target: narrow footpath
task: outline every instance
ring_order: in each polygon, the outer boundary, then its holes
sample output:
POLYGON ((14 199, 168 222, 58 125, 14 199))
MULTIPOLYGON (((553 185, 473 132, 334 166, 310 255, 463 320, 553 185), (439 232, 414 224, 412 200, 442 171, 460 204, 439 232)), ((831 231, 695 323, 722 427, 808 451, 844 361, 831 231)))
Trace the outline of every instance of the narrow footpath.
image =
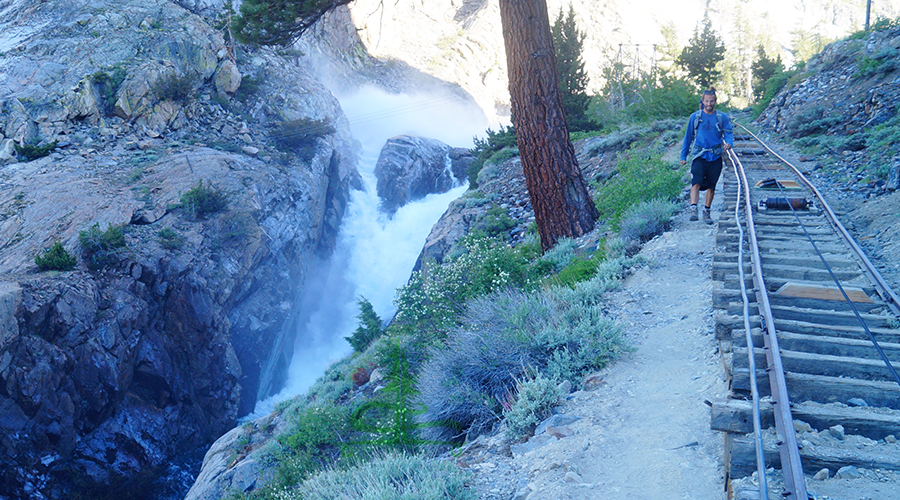
MULTIPOLYGON (((460 465, 475 471, 475 486, 482 499, 552 500, 563 499, 724 500, 722 435, 709 429, 709 408, 705 402, 726 396, 724 377, 713 333, 711 264, 715 242, 715 225, 687 221, 687 210, 676 216, 673 229, 646 244, 641 252, 651 263, 634 270, 620 289, 608 295, 608 313, 623 327, 635 350, 590 380, 587 389, 570 394, 558 423, 525 443, 511 445, 511 456, 503 451, 500 437, 479 439, 461 456, 460 465)), ((721 202, 714 204, 714 218, 718 217, 721 202)))

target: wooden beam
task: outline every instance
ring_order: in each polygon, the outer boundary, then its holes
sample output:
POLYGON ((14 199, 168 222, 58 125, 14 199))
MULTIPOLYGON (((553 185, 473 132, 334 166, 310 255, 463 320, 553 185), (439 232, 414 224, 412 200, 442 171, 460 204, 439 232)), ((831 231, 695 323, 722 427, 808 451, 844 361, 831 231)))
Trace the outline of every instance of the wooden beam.
MULTIPOLYGON (((808 283, 787 282, 778 289, 775 293, 782 296, 837 301, 844 301, 845 299, 839 288, 835 285, 831 285, 808 283)), ((843 289, 850 301, 858 303, 873 303, 870 297, 859 287, 847 286, 843 286, 843 289)))
MULTIPOLYGON (((824 404, 812 402, 804 402, 791 405, 793 418, 807 423, 817 431, 825 430, 835 425, 842 425, 847 434, 859 435, 875 440, 883 439, 889 435, 900 436, 900 411, 890 411, 865 407, 852 407, 836 404, 824 404)), ((713 402, 710 412, 710 429, 719 431, 740 434, 753 433, 752 416, 752 402, 743 400, 732 399, 725 401, 713 402)), ((764 401, 760 404, 761 424, 764 428, 774 426, 774 418, 771 402, 764 401)))

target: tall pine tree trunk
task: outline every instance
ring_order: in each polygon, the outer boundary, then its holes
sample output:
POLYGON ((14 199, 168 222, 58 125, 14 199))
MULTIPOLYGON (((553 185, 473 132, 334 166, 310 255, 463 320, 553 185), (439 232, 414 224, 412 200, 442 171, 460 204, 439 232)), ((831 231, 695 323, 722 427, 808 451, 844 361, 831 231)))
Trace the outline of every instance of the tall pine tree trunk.
POLYGON ((501 17, 506 51, 513 118, 521 160, 543 250, 548 250, 562 237, 577 237, 591 231, 599 215, 589 195, 575 157, 561 101, 556 64, 551 35, 546 0, 500 0, 501 17))

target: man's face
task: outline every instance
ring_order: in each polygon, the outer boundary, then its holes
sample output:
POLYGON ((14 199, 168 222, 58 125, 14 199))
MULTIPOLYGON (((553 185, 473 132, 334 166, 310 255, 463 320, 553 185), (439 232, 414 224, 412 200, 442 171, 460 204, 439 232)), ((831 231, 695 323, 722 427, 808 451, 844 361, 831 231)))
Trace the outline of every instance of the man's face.
POLYGON ((702 96, 702 102, 703 108, 706 113, 711 113, 714 111, 716 103, 716 97, 713 95, 709 95, 707 94, 702 96))

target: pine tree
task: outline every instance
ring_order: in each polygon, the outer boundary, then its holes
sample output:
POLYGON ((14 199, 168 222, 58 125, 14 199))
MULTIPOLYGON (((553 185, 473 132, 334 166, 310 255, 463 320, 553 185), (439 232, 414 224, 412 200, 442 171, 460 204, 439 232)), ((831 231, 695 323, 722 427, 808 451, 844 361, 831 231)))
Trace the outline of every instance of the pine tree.
POLYGON ((560 238, 581 236, 592 230, 599 215, 587 188, 576 160, 563 109, 546 0, 499 0, 508 70, 512 112, 523 169, 543 251, 553 247, 560 238))
POLYGON ((590 98, 586 91, 588 79, 582 58, 583 46, 585 35, 577 28, 574 9, 570 3, 568 12, 565 17, 561 9, 551 29, 557 60, 562 103, 570 131, 586 130, 591 128, 592 124, 586 114, 590 98))
POLYGON ((362 352, 376 339, 383 334, 382 321, 375 311, 371 303, 366 298, 362 297, 357 300, 360 311, 358 317, 359 325, 352 335, 344 338, 350 343, 355 352, 362 352))
POLYGON ((722 39, 713 29, 707 12, 704 13, 702 32, 696 28, 688 46, 684 48, 676 62, 703 88, 707 88, 719 79, 721 72, 716 69, 717 64, 724 59, 725 49, 722 39))
POLYGON ((769 58, 766 53, 764 47, 760 44, 757 49, 757 60, 752 64, 753 80, 753 95, 756 100, 761 99, 765 93, 766 87, 766 83, 772 76, 783 71, 784 69, 780 54, 774 59, 769 58))
POLYGON ((295 41, 320 18, 327 12, 341 5, 349 4, 353 0, 243 0, 240 7, 240 16, 233 17, 232 28, 236 38, 242 42, 264 45, 289 45, 295 41))

